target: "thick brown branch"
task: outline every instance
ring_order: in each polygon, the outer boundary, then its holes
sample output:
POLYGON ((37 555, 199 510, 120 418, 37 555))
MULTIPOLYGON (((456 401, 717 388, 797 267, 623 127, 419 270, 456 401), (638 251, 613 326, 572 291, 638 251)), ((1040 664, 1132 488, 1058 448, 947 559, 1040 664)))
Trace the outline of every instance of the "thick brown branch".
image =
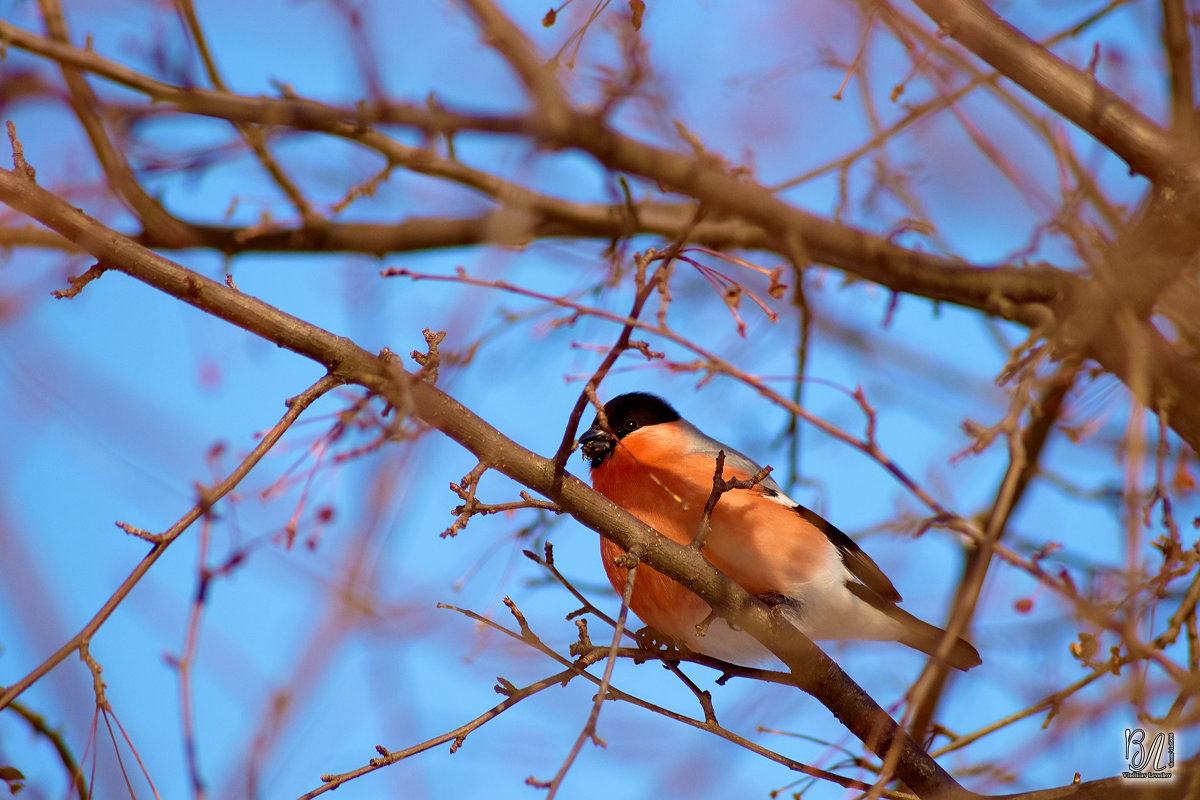
POLYGON ((359 125, 390 124, 413 126, 431 135, 442 135, 461 130, 472 130, 497 133, 521 133, 527 130, 523 117, 487 115, 461 115, 425 104, 367 103, 350 108, 342 108, 312 100, 253 96, 167 84, 96 53, 45 37, 0 20, 0 42, 49 59, 61 65, 88 72, 144 94, 154 102, 171 104, 181 111, 237 122, 318 130, 340 123, 359 125))
POLYGON ((1163 49, 1167 59, 1170 78, 1170 99, 1172 128, 1184 135, 1194 135, 1197 121, 1194 105, 1194 79, 1192 73, 1192 49, 1188 8, 1185 0, 1161 0, 1163 49))
POLYGON ((944 31, 979 57, 1101 142, 1129 164, 1130 169, 1157 182, 1175 183, 1180 180, 1193 184, 1200 182, 1200 162, 1195 151, 1096 80, 1094 76, 1071 66, 1014 28, 979 0, 915 0, 916 4, 944 31))
POLYGON ((696 551, 666 540, 569 475, 556 488, 553 463, 519 447, 457 403, 428 384, 415 381, 389 358, 378 358, 345 339, 311 326, 247 295, 196 274, 116 234, 83 213, 9 171, 0 171, 0 198, 75 241, 105 263, 197 307, 326 365, 338 379, 358 383, 383 394, 399 409, 409 410, 483 459, 502 465, 501 471, 530 488, 546 494, 564 510, 627 550, 638 548, 645 563, 688 586, 716 610, 762 641, 790 667, 799 687, 814 695, 875 753, 886 754, 895 741, 901 749, 897 775, 922 796, 962 794, 962 790, 889 717, 821 651, 716 570, 696 551))
POLYGON ((486 42, 500 53, 511 65, 543 117, 556 123, 565 123, 568 112, 568 101, 556 74, 556 65, 543 57, 528 45, 524 36, 495 5, 487 0, 462 0, 479 25, 486 42))
POLYGON ((874 752, 884 757, 894 745, 900 752, 896 775, 922 797, 958 797, 969 795, 858 686, 831 659, 787 622, 713 567, 699 552, 670 541, 568 474, 556 479, 553 462, 517 445, 446 394, 404 372, 393 357, 377 357, 345 339, 304 322, 258 300, 188 270, 112 232, 96 220, 8 171, 0 171, 0 198, 83 246, 108 265, 198 308, 325 365, 333 379, 356 383, 382 394, 397 410, 415 414, 509 477, 544 495, 586 526, 611 539, 624 550, 640 552, 643 562, 689 587, 719 613, 761 641, 789 667, 799 688, 813 695, 874 752))
MULTIPOLYGON (((705 220, 695 223, 695 204, 639 204, 635 221, 624 205, 575 204, 520 188, 519 204, 525 229, 516 242, 493 215, 464 220, 418 218, 395 225, 329 225, 314 229, 277 228, 256 234, 232 227, 194 225, 186 243, 152 229, 140 241, 151 248, 205 246, 224 252, 317 250, 376 254, 483 243, 520 243, 531 238, 566 236, 611 239, 649 232, 675 239, 694 223, 689 241, 713 247, 770 250, 788 259, 795 253, 797 236, 810 258, 896 291, 1000 313, 1031 325, 1038 315, 1023 306, 1051 302, 1071 279, 1067 273, 1045 268, 975 267, 898 246, 884 239, 800 210, 781 201, 771 190, 729 173, 717 163, 698 162, 695 156, 650 146, 616 134, 594 117, 578 115, 552 126, 540 117, 495 117, 452 113, 440 107, 394 105, 341 109, 309 100, 253 97, 167 85, 91 53, 54 42, 0 21, 0 41, 84 69, 142 92, 157 103, 170 103, 182 111, 245 123, 322 131, 353 138, 371 123, 403 124, 433 135, 461 130, 531 135, 586 151, 615 171, 638 175, 701 200, 710 212, 705 220)), ((457 173, 441 175, 495 196, 518 189, 457 163, 444 160, 437 168, 457 173)), ((363 143, 419 172, 423 151, 389 144, 384 136, 363 143)))

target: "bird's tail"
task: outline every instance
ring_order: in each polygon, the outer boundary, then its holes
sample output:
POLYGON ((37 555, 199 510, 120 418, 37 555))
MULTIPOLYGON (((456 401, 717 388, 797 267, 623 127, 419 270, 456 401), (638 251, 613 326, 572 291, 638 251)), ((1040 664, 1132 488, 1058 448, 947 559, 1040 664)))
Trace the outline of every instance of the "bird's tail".
POLYGON ((901 643, 934 657, 939 658, 949 665, 960 670, 967 670, 982 663, 981 657, 975 648, 962 638, 949 636, 946 631, 920 620, 902 609, 894 605, 882 610, 889 616, 903 625, 905 631, 897 640, 901 643))

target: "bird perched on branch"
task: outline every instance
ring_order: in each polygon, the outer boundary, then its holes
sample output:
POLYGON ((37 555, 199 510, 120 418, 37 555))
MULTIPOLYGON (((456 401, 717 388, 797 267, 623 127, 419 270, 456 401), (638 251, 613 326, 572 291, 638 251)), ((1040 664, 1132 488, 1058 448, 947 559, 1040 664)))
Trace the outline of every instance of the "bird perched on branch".
MULTIPOLYGON (((717 458, 724 451, 724 477, 738 480, 741 487, 719 493, 710 511, 701 552, 711 563, 753 595, 782 610, 797 628, 812 639, 895 640, 964 671, 982 662, 973 645, 915 617, 898 607, 901 596, 874 561, 843 532, 790 498, 751 459, 699 431, 657 395, 632 392, 609 401, 579 441, 596 490, 668 538, 687 546, 703 527, 706 506, 713 498, 717 458)), ((759 661, 769 653, 751 637, 717 619, 702 634, 696 626, 711 617, 711 607, 683 586, 644 564, 637 569, 629 607, 648 625, 695 651, 734 662, 759 661)), ((600 539, 605 571, 618 594, 624 591, 627 569, 616 561, 623 551, 605 538, 600 539)))

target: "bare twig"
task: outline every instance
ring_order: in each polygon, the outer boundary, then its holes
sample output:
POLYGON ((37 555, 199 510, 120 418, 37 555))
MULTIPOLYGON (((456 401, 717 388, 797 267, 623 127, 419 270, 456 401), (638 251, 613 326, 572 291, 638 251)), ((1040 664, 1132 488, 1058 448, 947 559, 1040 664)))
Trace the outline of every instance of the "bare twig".
POLYGON ((90 800, 91 794, 79 763, 75 759, 61 731, 51 728, 43 717, 19 702, 11 702, 9 708, 28 723, 33 731, 50 742, 67 773, 68 778, 79 800, 90 800))
MULTIPOLYGON (((288 409, 281 419, 231 473, 223 480, 207 489, 203 498, 155 540, 151 550, 78 633, 24 677, 6 687, 0 694, 0 710, 5 707, 40 678, 73 652, 78 651, 87 660, 87 645, 91 638, 141 580, 149 569, 175 540, 193 524, 207 514, 213 503, 231 492, 274 446, 305 409, 322 395, 339 384, 339 380, 326 375, 299 395, 287 401, 288 409)), ((98 701, 104 697, 97 664, 95 671, 98 701)))
POLYGON ((106 267, 101 263, 97 263, 88 268, 84 273, 78 276, 72 276, 68 277, 69 288, 62 290, 56 290, 52 292, 52 296, 57 299, 72 299, 78 295, 86 285, 98 278, 106 271, 106 267))
POLYGON ((458 727, 423 742, 400 750, 392 751, 377 745, 380 757, 371 759, 367 765, 344 773, 321 775, 322 786, 300 796, 297 800, 310 800, 364 775, 442 744, 451 743, 451 752, 455 752, 463 744, 470 733, 522 701, 556 685, 562 685, 575 676, 575 670, 567 669, 521 688, 504 681, 496 686, 496 691, 506 696, 503 701, 482 714, 458 727))
POLYGON ((446 331, 432 331, 427 327, 423 332, 427 347, 427 353, 422 353, 416 350, 411 351, 410 356, 422 367, 418 375, 432 384, 436 384, 439 374, 440 360, 439 345, 447 335, 446 331))
POLYGON ((724 479, 723 474, 726 454, 722 448, 716 455, 712 489, 703 510, 699 526, 689 546, 697 551, 701 551, 711 530, 711 516, 721 496, 732 490, 751 490, 768 477, 773 469, 769 466, 763 467, 748 479, 740 479, 736 478, 724 479))
POLYGON ((548 789, 547 800, 556 796, 567 773, 580 752, 584 743, 589 739, 595 744, 603 747, 607 744, 597 735, 597 724, 602 704, 607 698, 621 639, 624 633, 640 558, 634 553, 626 553, 621 557, 626 561, 624 565, 627 570, 621 608, 614 628, 612 640, 609 647, 605 667, 587 721, 561 766, 551 781, 545 784, 529 779, 535 785, 548 789))
POLYGON ((13 169, 16 174, 26 180, 36 183, 36 171, 25 159, 23 148, 18 138, 15 123, 11 120, 7 120, 6 125, 13 156, 13 169))
POLYGON ((484 516, 524 509, 537 509, 560 514, 563 510, 552 502, 536 499, 524 490, 519 492, 520 501, 484 505, 475 498, 480 478, 489 467, 481 461, 477 466, 467 473, 459 484, 451 483, 450 487, 464 502, 450 511, 457 517, 452 525, 439 535, 443 538, 454 536, 466 527, 471 517, 478 515, 484 516))
POLYGON ((1102 142, 1129 163, 1131 168, 1156 180, 1172 179, 1167 165, 1175 163, 1191 183, 1200 180, 1200 163, 1181 149, 1181 143, 1131 104, 1084 72, 1073 67, 1025 36, 978 0, 915 0, 918 6, 954 38, 1005 75, 1102 142))
MULTIPOLYGON (((69 92, 72 110, 87 134, 95 154, 115 194, 125 199, 138 215, 140 221, 145 228, 154 230, 166 240, 191 243, 195 241, 193 233, 167 210, 142 187, 121 149, 114 144, 108 132, 101 113, 102 105, 79 69, 66 61, 57 63, 69 92)), ((39 0, 39 6, 49 37, 61 45, 69 44, 69 37, 60 0, 39 0)))

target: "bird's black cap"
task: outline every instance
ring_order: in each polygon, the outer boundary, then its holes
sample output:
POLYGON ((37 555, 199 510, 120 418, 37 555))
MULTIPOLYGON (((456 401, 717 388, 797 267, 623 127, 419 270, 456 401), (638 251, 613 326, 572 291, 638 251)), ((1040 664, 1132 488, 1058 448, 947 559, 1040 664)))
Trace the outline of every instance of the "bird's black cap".
MULTIPOLYGON (((655 395, 642 392, 635 392, 621 395, 609 401, 604 407, 609 427, 620 439, 637 428, 656 424, 674 422, 681 418, 677 411, 663 399, 655 395)), ((593 422, 593 427, 598 427, 600 421, 598 415, 593 422)))
POLYGON ((599 467, 611 452, 617 441, 634 431, 647 426, 677 421, 681 418, 677 411, 659 396, 642 392, 635 392, 621 395, 609 401, 604 407, 608 430, 602 428, 599 414, 593 421, 592 426, 579 438, 582 452, 593 468, 599 467))

